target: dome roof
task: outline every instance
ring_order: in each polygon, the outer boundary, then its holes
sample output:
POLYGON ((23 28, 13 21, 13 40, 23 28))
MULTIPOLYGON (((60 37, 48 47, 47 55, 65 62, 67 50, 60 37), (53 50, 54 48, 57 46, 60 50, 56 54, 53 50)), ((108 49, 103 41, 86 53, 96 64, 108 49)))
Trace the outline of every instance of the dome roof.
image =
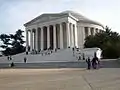
POLYGON ((68 10, 66 11, 61 12, 62 15, 62 13, 65 14, 70 14, 79 20, 80 23, 82 21, 83 22, 95 24, 99 25, 103 27, 103 25, 95 21, 91 20, 84 16, 78 13, 73 11, 68 10))

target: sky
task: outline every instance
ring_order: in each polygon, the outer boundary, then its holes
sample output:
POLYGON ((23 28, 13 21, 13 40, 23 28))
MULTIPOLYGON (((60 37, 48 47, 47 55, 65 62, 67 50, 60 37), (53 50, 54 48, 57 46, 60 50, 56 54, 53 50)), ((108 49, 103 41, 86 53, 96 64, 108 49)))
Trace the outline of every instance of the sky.
POLYGON ((63 11, 70 10, 77 12, 91 19, 101 23, 105 26, 107 25, 109 27, 114 31, 115 31, 120 33, 120 27, 119 23, 120 19, 120 0, 0 0, 0 34, 3 33, 13 33, 17 30, 20 29, 25 30, 23 24, 29 21, 43 13, 58 13, 63 11))

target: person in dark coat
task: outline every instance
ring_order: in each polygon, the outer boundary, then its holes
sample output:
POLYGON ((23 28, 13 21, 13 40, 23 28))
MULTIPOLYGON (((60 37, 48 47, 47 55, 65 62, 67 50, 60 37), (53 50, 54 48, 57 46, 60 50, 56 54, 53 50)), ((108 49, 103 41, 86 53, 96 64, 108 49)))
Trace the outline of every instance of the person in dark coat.
POLYGON ((14 67, 14 63, 13 62, 9 64, 10 67, 14 67))
POLYGON ((24 63, 26 63, 27 62, 27 58, 25 56, 24 58, 24 63))
POLYGON ((78 59, 78 61, 81 60, 81 56, 79 56, 78 59))
POLYGON ((74 54, 75 50, 74 46, 72 49, 73 53, 73 56, 76 56, 74 54))
POLYGON ((93 59, 92 60, 92 65, 93 69, 96 69, 97 67, 97 62, 99 61, 96 55, 95 55, 93 59))
POLYGON ((88 60, 87 58, 86 60, 88 67, 86 68, 91 69, 91 61, 89 57, 88 56, 88 60))
POLYGON ((8 56, 7 58, 9 62, 10 58, 10 57, 8 56))

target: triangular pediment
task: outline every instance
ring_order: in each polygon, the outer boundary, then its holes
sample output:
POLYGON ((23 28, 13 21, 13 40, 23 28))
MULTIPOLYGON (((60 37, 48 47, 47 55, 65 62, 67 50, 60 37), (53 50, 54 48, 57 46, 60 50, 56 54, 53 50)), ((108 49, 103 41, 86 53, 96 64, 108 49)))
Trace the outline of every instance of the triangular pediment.
POLYGON ((67 16, 67 14, 43 14, 39 16, 25 24, 24 23, 25 27, 27 25, 34 24, 39 22, 43 22, 55 19, 57 19, 63 16, 67 16))
POLYGON ((64 16, 68 16, 68 18, 70 14, 71 15, 77 19, 79 19, 76 21, 80 22, 84 22, 98 25, 102 26, 103 25, 95 21, 91 20, 80 14, 76 12, 72 11, 63 11, 65 12, 57 13, 51 13, 43 14, 30 21, 23 25, 26 26, 37 23, 48 21, 55 19, 57 19, 64 16))

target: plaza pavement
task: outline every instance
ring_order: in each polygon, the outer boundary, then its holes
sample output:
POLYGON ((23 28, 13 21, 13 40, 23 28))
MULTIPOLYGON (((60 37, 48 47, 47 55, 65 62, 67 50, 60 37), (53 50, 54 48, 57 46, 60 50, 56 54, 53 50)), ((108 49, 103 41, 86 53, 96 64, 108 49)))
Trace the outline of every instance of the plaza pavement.
MULTIPOLYGON (((120 90, 120 62, 119 64, 117 60, 103 60, 101 63, 102 65, 100 69, 96 70, 86 70, 86 68, 82 67, 71 68, 70 66, 66 68, 59 68, 43 69, 26 69, 18 68, 4 69, 0 69, 0 90, 120 90)), ((79 65, 81 65, 80 63, 79 65)))

